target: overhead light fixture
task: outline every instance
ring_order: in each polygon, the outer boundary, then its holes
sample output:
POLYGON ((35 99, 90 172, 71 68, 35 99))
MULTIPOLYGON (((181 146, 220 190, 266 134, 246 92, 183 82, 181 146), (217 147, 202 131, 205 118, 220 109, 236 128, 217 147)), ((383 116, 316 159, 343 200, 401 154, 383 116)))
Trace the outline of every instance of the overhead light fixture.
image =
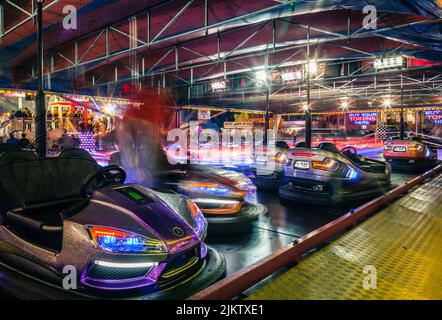
POLYGON ((349 102, 346 100, 345 100, 341 102, 341 109, 346 110, 350 109, 349 108, 349 102))
POLYGON ((309 105, 307 103, 303 103, 302 107, 303 111, 308 111, 309 109, 309 105))
POLYGON ((402 56, 398 56, 394 57, 390 57, 380 58, 375 60, 373 65, 376 70, 399 69, 406 67, 407 63, 406 57, 402 56))
POLYGON ((306 69, 305 71, 311 75, 315 75, 318 71, 318 65, 316 61, 311 61, 305 65, 306 69))
POLYGON ((219 80, 211 83, 211 90, 214 92, 218 92, 227 90, 227 80, 219 80))
POLYGON ((105 114, 110 115, 114 115, 115 113, 115 105, 109 104, 107 104, 104 108, 104 110, 105 114))
POLYGON ((255 78, 258 82, 262 82, 266 83, 268 79, 268 73, 264 70, 260 70, 255 72, 255 78))
POLYGON ((391 102, 390 98, 387 98, 383 101, 383 105, 385 109, 391 108, 391 102))

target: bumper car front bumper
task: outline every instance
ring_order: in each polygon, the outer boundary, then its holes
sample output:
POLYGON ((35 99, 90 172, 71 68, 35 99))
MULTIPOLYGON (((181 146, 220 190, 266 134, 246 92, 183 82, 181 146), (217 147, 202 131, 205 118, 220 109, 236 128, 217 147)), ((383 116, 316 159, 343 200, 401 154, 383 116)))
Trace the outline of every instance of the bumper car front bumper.
POLYGON ((161 300, 184 299, 212 284, 224 276, 226 271, 226 264, 224 256, 211 247, 207 247, 207 254, 205 258, 191 274, 186 274, 186 277, 180 279, 172 285, 163 286, 159 282, 158 289, 154 291, 150 288, 122 291, 98 291, 90 290, 86 291, 80 290, 67 290, 62 287, 63 278, 59 277, 59 285, 51 281, 43 280, 22 271, 0 262, 0 290, 13 297, 21 299, 34 300, 67 300, 90 299, 119 299, 142 300, 161 300))
POLYGON ((279 187, 279 196, 283 199, 304 203, 322 205, 335 205, 352 203, 356 203, 382 194, 388 191, 390 187, 390 183, 388 182, 382 183, 382 182, 348 185, 339 185, 331 183, 327 183, 311 181, 297 180, 289 180, 289 184, 279 187))
POLYGON ((238 213, 227 215, 205 215, 208 222, 208 237, 213 236, 233 234, 248 232, 251 227, 251 223, 259 218, 260 215, 267 213, 267 207, 261 204, 250 204, 246 203, 238 213))

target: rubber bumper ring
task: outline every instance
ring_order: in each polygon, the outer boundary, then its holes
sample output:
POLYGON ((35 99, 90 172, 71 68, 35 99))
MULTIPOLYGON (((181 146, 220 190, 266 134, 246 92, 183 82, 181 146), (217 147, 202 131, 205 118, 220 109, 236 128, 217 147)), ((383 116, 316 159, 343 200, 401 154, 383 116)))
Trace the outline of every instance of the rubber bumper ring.
POLYGON ((251 228, 251 223, 259 218, 259 216, 267 213, 268 209, 267 207, 261 204, 248 204, 243 207, 239 213, 231 215, 205 216, 208 222, 208 237, 223 235, 228 235, 249 232, 251 228))
POLYGON ((206 261, 203 269, 193 278, 173 288, 146 294, 142 294, 142 289, 139 289, 136 294, 132 293, 126 293, 115 291, 109 292, 103 295, 96 295, 84 293, 72 290, 66 290, 59 286, 41 280, 4 265, 0 262, 0 272, 2 275, 0 283, 0 289, 8 295, 15 298, 30 300, 68 300, 91 299, 110 299, 151 300, 180 300, 185 299, 207 287, 224 277, 226 273, 226 263, 225 258, 220 252, 208 246, 206 261))

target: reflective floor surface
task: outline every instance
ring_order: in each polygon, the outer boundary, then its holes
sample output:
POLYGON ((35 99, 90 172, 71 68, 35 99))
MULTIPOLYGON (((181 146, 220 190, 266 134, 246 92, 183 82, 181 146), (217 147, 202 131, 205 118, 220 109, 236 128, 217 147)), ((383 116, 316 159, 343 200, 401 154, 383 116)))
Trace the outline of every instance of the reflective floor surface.
MULTIPOLYGON (((214 238, 209 238, 207 242, 212 246, 219 250, 225 255, 227 262, 227 270, 228 274, 238 271, 268 256, 276 250, 330 222, 358 206, 357 204, 350 207, 343 207, 319 206, 286 202, 281 201, 278 196, 277 191, 259 191, 257 196, 259 202, 265 204, 268 208, 268 213, 260 217, 261 218, 253 223, 251 232, 243 235, 231 235, 214 238)), ((404 173, 394 173, 391 180, 394 187, 403 184, 416 176, 416 174, 404 173)))

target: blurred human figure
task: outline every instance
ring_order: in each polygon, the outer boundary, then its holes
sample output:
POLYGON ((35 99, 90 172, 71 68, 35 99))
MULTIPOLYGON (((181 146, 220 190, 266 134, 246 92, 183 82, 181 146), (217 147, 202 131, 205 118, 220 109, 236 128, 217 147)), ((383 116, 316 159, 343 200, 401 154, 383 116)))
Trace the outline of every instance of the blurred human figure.
POLYGON ((58 142, 59 145, 61 149, 66 149, 73 148, 74 146, 74 141, 72 137, 68 135, 67 131, 68 130, 64 129, 64 132, 60 138, 58 142))
POLYGON ((18 145, 19 143, 19 141, 16 137, 15 139, 14 133, 10 133, 9 135, 9 139, 7 140, 7 144, 18 145))
POLYGON ((169 126, 173 123, 172 118, 173 114, 167 106, 167 96, 158 94, 157 90, 146 90, 139 92, 131 86, 127 86, 122 91, 122 95, 135 102, 124 113, 121 120, 115 122, 117 139, 119 147, 121 163, 125 168, 128 173, 128 181, 140 183, 149 186, 153 186, 153 180, 152 173, 160 171, 169 165, 167 158, 162 148, 169 126), (141 105, 135 103, 140 101, 141 105))
POLYGON ((21 135, 21 139, 19 140, 18 145, 22 148, 28 148, 30 145, 30 141, 27 137, 26 133, 22 133, 21 135))
POLYGON ((26 114, 22 111, 24 110, 19 109, 15 112, 14 117, 17 118, 25 118, 26 116, 26 114))
POLYGON ((74 149, 75 148, 80 148, 81 144, 81 141, 77 135, 73 135, 71 136, 72 140, 74 149))

